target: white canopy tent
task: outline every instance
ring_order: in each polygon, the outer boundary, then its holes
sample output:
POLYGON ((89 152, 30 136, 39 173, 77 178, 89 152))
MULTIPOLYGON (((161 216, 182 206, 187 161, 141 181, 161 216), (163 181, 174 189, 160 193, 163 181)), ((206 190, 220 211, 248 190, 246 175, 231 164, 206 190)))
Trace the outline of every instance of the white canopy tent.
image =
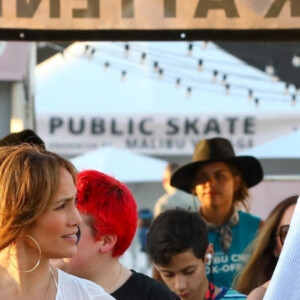
POLYGON ((294 131, 275 139, 250 149, 240 152, 239 155, 251 155, 257 157, 261 162, 263 166, 266 175, 286 175, 290 177, 292 175, 300 175, 300 130, 296 130, 294 131))
POLYGON ((94 169, 114 177, 121 182, 126 183, 132 192, 138 204, 139 208, 145 207, 152 210, 155 202, 164 192, 162 185, 162 179, 164 168, 168 165, 166 161, 145 155, 139 154, 129 150, 116 148, 111 146, 105 146, 70 159, 79 172, 80 171, 90 169, 94 169))
POLYGON ((186 42, 136 42, 132 43, 102 42, 90 42, 86 43, 75 43, 65 50, 63 55, 58 54, 36 67, 36 101, 37 132, 45 140, 47 148, 53 151, 71 156, 80 154, 107 144, 122 148, 130 148, 138 152, 154 155, 179 156, 191 156, 195 142, 202 138, 220 135, 231 139, 237 150, 245 149, 259 144, 288 132, 300 124, 300 106, 291 106, 291 95, 296 93, 295 87, 287 87, 284 82, 275 82, 273 77, 244 63, 211 43, 197 42, 190 44, 186 42), (259 105, 255 105, 254 98, 258 99, 259 105), (252 100, 247 100, 250 95, 252 100))
MULTIPOLYGON (((204 43, 195 44, 192 56, 187 55, 187 43, 179 42, 136 42, 128 44, 131 49, 126 57, 124 50, 126 43, 106 42, 91 42, 87 43, 76 43, 67 48, 62 55, 58 54, 38 65, 36 70, 37 90, 37 100, 36 107, 39 112, 57 112, 58 108, 69 113, 91 113, 91 107, 96 111, 107 113, 114 111, 121 113, 143 113, 147 110, 157 113, 169 113, 171 108, 174 113, 188 112, 193 113, 196 105, 202 105, 201 111, 210 112, 214 109, 230 112, 242 112, 247 109, 253 112, 258 112, 252 102, 247 102, 248 88, 253 88, 253 97, 260 98, 260 110, 277 111, 282 108, 286 111, 293 110, 287 105, 282 105, 284 100, 289 98, 284 96, 285 82, 273 82, 271 76, 253 67, 246 64, 218 47, 212 43, 208 43, 204 49, 204 43), (188 83, 192 88, 190 100, 186 99, 186 89, 176 89, 175 82, 177 78, 181 79, 180 85, 186 87, 188 83), (232 86, 227 98, 223 83, 223 75, 227 75, 226 82, 232 86), (141 57, 143 53, 147 54, 145 62, 141 64, 141 57), (203 60, 202 65, 203 71, 199 70, 199 59, 203 60), (95 53, 91 54, 86 50, 87 45, 95 53), (216 80, 213 80, 213 71, 217 71, 216 80), (126 72, 122 81, 122 70, 126 72), (158 72, 153 65, 157 63, 158 72), (161 68, 162 74, 158 74, 161 68)), ((290 87, 292 93, 295 88, 290 87)))
POLYGON ((72 162, 79 171, 90 169, 94 169, 110 175, 123 182, 127 183, 150 182, 157 182, 161 183, 163 171, 167 164, 167 162, 163 160, 136 153, 125 149, 120 149, 110 146, 105 146, 96 150, 88 152, 84 154, 71 159, 72 162))
POLYGON ((300 128, 270 141, 263 144, 247 150, 243 151, 238 154, 245 155, 250 155, 255 156, 262 159, 265 158, 287 158, 294 159, 292 158, 300 159, 300 128))

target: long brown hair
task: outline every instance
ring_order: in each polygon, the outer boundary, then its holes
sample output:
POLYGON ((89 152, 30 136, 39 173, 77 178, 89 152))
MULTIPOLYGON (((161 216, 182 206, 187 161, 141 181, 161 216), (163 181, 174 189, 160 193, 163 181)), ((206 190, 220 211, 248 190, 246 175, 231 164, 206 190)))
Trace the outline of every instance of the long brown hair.
POLYGON ((240 184, 238 188, 235 192, 233 198, 233 204, 236 205, 242 205, 245 209, 248 212, 250 209, 250 205, 248 201, 249 195, 249 191, 247 186, 243 178, 241 173, 237 167, 231 164, 227 163, 226 163, 233 176, 239 176, 240 178, 240 184))
POLYGON ((0 251, 14 242, 24 229, 29 226, 44 212, 48 209, 58 188, 60 177, 60 167, 64 167, 72 176, 75 184, 76 176, 76 172, 75 168, 70 162, 55 154, 32 145, 25 144, 17 146, 0 147, 0 251))
POLYGON ((283 215, 287 208, 297 203, 298 196, 292 196, 285 199, 281 202, 273 209, 260 230, 258 235, 246 251, 252 253, 249 260, 238 275, 234 282, 235 287, 240 293, 248 294, 255 288, 270 280, 276 266, 278 259, 273 253, 276 243, 275 235, 283 215))

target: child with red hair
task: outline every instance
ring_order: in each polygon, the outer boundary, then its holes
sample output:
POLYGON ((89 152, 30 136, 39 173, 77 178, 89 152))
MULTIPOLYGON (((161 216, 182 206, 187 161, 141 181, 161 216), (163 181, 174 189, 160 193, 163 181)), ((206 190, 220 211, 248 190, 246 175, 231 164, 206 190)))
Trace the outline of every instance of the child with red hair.
POLYGON ((136 300, 140 299, 151 300, 161 299, 170 300, 179 299, 165 285, 141 273, 136 272, 127 268, 120 263, 119 258, 129 247, 134 237, 137 227, 137 206, 134 198, 128 187, 112 177, 100 172, 93 170, 87 170, 79 173, 77 179, 78 201, 77 206, 81 214, 83 222, 81 226, 81 239, 78 245, 78 253, 71 259, 65 260, 58 266, 67 272, 95 282, 102 286, 105 290, 118 300, 136 300))

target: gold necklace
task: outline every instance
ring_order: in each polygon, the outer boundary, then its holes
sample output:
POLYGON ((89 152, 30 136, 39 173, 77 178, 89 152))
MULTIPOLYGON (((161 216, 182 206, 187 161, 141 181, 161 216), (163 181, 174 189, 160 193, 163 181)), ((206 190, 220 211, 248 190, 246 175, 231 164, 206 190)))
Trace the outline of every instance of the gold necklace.
POLYGON ((119 263, 120 267, 120 269, 119 273, 116 278, 110 285, 109 287, 112 288, 114 288, 115 284, 117 284, 117 283, 121 276, 123 271, 123 267, 121 263, 119 263))
MULTIPOLYGON (((54 276, 52 272, 51 267, 50 268, 50 276, 49 281, 47 287, 47 288, 43 297, 42 300, 45 300, 48 293, 52 277, 54 276)), ((2 286, 0 284, 0 288, 1 294, 0 293, 1 298, 0 299, 2 299, 2 295, 4 299, 7 299, 8 297, 4 290, 2 286)))
POLYGON ((46 291, 42 300, 45 300, 48 293, 51 281, 52 277, 51 266, 50 269, 50 276, 46 291))
POLYGON ((0 286, 1 295, 0 293, 1 297, 0 299, 2 299, 2 295, 4 299, 8 297, 7 296, 1 285, 0 286))

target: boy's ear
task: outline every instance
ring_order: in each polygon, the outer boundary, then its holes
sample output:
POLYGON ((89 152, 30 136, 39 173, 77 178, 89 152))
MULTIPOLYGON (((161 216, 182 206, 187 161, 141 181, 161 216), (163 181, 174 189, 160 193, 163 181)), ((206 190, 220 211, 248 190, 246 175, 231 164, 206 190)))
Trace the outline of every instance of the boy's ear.
POLYGON ((214 247, 212 243, 209 243, 206 250, 206 253, 212 253, 210 254, 214 255, 214 247))
POLYGON ((99 252, 104 253, 108 253, 106 252, 112 251, 117 241, 117 235, 113 234, 109 234, 107 235, 103 235, 96 243, 99 248, 99 252))
POLYGON ((205 263, 210 264, 212 260, 214 253, 214 248, 212 243, 209 243, 206 249, 205 254, 205 261, 206 259, 205 263))

